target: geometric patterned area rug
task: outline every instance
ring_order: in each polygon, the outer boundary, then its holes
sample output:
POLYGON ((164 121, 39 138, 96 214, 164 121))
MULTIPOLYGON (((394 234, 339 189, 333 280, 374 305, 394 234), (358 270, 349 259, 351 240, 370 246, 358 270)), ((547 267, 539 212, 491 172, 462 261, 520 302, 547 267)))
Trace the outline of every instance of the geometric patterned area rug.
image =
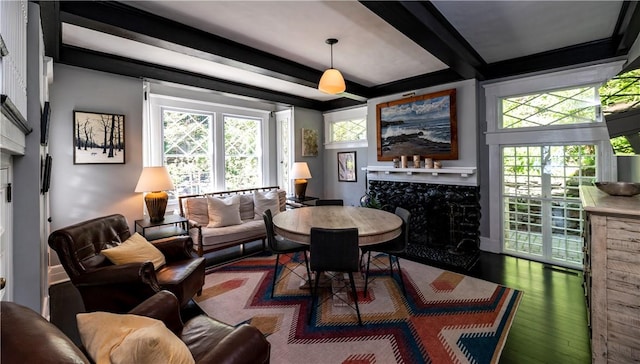
MULTIPOLYGON (((401 264, 407 296, 403 295, 397 275, 389 276, 388 271, 371 271, 367 297, 359 288, 358 299, 363 325, 359 327, 354 309, 329 298, 311 313, 312 321, 308 324, 311 297, 308 288, 302 286, 303 280, 283 269, 279 269, 280 282, 276 285, 274 298, 270 298, 275 256, 253 256, 213 270, 207 275, 202 295, 195 298, 199 306, 210 316, 231 325, 249 323, 259 328, 271 344, 271 363, 341 364, 434 363, 497 363, 523 292, 489 282, 402 259, 401 264)), ((293 268, 302 256, 295 257, 293 261, 282 255, 280 260, 293 268)), ((303 276, 306 271, 303 265, 294 270, 303 276)), ((329 289, 322 289, 320 295, 331 296, 329 289)))

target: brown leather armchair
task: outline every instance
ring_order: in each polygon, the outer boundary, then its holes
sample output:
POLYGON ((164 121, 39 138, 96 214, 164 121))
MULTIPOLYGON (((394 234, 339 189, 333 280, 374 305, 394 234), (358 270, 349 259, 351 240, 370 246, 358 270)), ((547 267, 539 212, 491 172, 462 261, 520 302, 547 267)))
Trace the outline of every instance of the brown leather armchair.
POLYGON ((234 327, 214 319, 204 314, 198 315, 183 323, 180 314, 178 301, 172 293, 167 291, 163 291, 156 294, 128 313, 142 315, 160 320, 186 344, 197 363, 236 364, 265 364, 270 362, 270 344, 256 327, 246 324, 234 327))
POLYGON ((151 262, 115 265, 100 252, 104 249, 114 247, 128 239, 131 235, 126 219, 122 214, 115 214, 86 221, 60 229, 51 233, 48 239, 49 246, 56 251, 63 267, 81 295, 87 312, 102 311, 124 313, 161 290, 168 290, 175 294, 182 306, 186 305, 196 293, 200 293, 204 282, 205 258, 191 256, 192 240, 187 236, 172 237, 151 242, 165 255, 166 264, 156 270, 151 262))
MULTIPOLYGON (((149 298, 128 313, 159 319, 186 344, 197 363, 236 364, 265 364, 270 362, 270 344, 258 329, 246 324, 235 327, 222 323, 203 314, 198 315, 184 323, 181 318, 179 301, 171 292, 162 291, 149 298)), ((12 302, 0 302, 0 322, 2 342, 0 346, 0 362, 4 364, 23 363, 91 363, 92 361, 61 331, 33 310, 12 302)))

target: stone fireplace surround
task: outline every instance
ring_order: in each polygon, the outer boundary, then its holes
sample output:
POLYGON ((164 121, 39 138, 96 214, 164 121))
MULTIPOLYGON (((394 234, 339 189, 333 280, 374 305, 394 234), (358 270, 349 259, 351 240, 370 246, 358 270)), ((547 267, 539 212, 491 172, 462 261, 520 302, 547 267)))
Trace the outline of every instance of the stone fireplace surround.
POLYGON ((392 212, 398 207, 403 207, 411 212, 409 244, 407 248, 408 257, 433 265, 455 270, 470 270, 477 261, 480 251, 479 227, 481 214, 479 200, 479 188, 474 186, 391 181, 377 180, 370 180, 368 184, 368 192, 370 196, 378 200, 384 210, 392 212))

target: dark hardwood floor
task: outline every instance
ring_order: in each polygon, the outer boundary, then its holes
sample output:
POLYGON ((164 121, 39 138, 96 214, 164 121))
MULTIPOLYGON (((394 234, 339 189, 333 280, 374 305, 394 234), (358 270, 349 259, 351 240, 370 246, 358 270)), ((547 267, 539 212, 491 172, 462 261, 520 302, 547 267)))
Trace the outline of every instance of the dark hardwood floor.
MULTIPOLYGON (((591 363, 590 345, 585 302, 583 293, 581 272, 556 267, 508 256, 483 252, 478 262, 468 275, 501 284, 524 292, 523 297, 501 356, 500 363, 515 363, 519 364, 534 363, 591 363)), ((82 311, 82 304, 75 288, 69 283, 63 283, 50 287, 51 321, 57 325, 75 341, 79 342, 75 325, 75 313, 82 311)), ((218 262, 239 256, 237 251, 228 251, 220 255, 208 256, 207 263, 215 266, 218 262)), ((259 245, 247 248, 249 252, 255 252, 259 245)))
POLYGON ((574 270, 561 268, 508 256, 483 252, 477 264, 468 275, 501 284, 525 292, 516 315, 501 357, 500 363, 591 363, 591 352, 585 300, 582 284, 582 272, 574 270))

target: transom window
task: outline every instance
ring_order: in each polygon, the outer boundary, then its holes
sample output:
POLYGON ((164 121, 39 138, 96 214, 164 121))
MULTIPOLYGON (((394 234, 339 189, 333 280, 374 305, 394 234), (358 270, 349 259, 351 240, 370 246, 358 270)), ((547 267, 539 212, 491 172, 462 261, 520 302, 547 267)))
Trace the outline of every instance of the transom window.
POLYGON ((325 148, 329 149, 351 147, 367 147, 367 129, 366 106, 354 109, 327 113, 324 115, 325 123, 325 148))
POLYGON ((589 123, 596 122, 599 111, 597 101, 597 88, 593 86, 583 87, 552 91, 502 99, 502 129, 508 129, 551 126, 559 125, 589 123))
POLYGON ((624 112, 640 108, 640 69, 636 69, 617 76, 606 82, 599 90, 604 114, 607 115, 614 113, 624 112))
POLYGON ((330 142, 341 142, 358 141, 366 139, 366 119, 360 118, 361 119, 348 120, 332 122, 330 125, 330 142))

